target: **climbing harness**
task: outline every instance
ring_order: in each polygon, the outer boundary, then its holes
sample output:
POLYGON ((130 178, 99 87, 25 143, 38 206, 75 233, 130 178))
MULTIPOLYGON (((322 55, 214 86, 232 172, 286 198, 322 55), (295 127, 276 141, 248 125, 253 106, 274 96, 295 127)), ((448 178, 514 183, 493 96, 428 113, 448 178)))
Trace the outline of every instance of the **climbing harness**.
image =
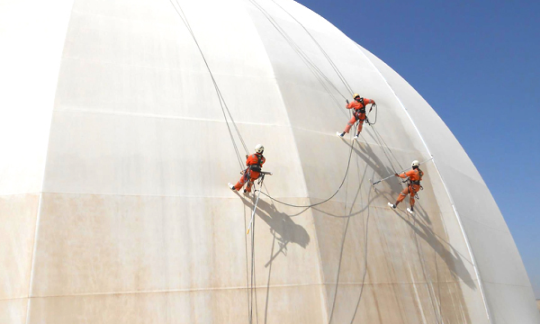
POLYGON ((263 158, 265 158, 260 154, 253 154, 257 159, 257 163, 251 165, 247 168, 251 171, 257 172, 261 172, 263 158))

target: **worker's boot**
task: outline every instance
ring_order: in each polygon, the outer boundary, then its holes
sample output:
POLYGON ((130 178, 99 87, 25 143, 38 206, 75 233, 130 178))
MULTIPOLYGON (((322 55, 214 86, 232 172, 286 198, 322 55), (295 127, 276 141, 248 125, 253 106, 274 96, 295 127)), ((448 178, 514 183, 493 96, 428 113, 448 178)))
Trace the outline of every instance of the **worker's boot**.
POLYGON ((236 189, 234 185, 230 183, 228 183, 228 185, 231 190, 236 191, 236 189))
POLYGON ((357 139, 359 137, 360 133, 357 133, 354 137, 354 139, 357 139))
POLYGON ((343 137, 345 134, 345 132, 341 133, 340 132, 336 132, 336 135, 340 137, 343 137))
POLYGON ((407 208, 407 210, 412 216, 414 214, 414 210, 413 207, 409 207, 411 208, 407 208))
POLYGON ((388 201, 388 206, 389 206, 394 209, 396 209, 397 206, 396 205, 389 202, 388 201))

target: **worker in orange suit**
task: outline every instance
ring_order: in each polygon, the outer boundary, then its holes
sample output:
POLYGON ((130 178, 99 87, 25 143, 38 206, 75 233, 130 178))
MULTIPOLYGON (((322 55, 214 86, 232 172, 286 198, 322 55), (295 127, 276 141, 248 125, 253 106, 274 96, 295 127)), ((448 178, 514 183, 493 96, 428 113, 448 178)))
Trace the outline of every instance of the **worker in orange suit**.
POLYGON ((346 109, 355 109, 352 117, 342 133, 337 132, 338 136, 342 137, 349 132, 350 128, 358 121, 358 129, 356 134, 354 138, 357 139, 359 135, 362 130, 364 121, 366 120, 366 106, 371 103, 372 105, 369 111, 371 112, 375 103, 374 100, 361 97, 358 93, 353 95, 354 101, 352 102, 347 102, 346 109))
POLYGON ((395 176, 401 178, 408 179, 408 183, 407 187, 399 195, 395 204, 388 203, 389 206, 395 209, 399 203, 403 201, 408 194, 410 195, 410 208, 407 208, 407 211, 411 214, 415 213, 414 212, 415 196, 421 188, 420 182, 424 174, 422 170, 419 169, 420 162, 416 160, 412 162, 412 170, 406 172, 401 174, 395 174, 395 176))
POLYGON ((234 186, 230 183, 228 184, 231 190, 238 191, 247 183, 246 190, 245 188, 244 193, 250 193, 253 182, 259 178, 262 168, 262 167, 266 160, 263 155, 264 149, 263 145, 258 144, 255 148, 256 153, 251 155, 247 156, 246 164, 247 168, 243 172, 243 174, 239 181, 234 186))

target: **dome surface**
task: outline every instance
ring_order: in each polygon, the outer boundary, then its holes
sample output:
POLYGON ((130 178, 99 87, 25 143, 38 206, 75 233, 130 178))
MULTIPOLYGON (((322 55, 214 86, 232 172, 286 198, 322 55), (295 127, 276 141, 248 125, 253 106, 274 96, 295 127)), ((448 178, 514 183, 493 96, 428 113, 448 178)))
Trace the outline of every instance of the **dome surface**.
POLYGON ((484 181, 462 147, 428 103, 390 67, 353 41, 321 17, 292 0, 60 0, 49 2, 31 0, 1 1, 0 7, 0 59, 0 83, 5 92, 0 97, 0 145, 4 153, 0 161, 0 282, 0 323, 130 323, 249 323, 249 319, 263 323, 540 323, 530 282, 510 232, 484 181), (253 240, 246 234, 256 197, 231 192, 226 183, 237 181, 245 159, 259 142, 265 146, 267 176, 257 205, 253 240), (406 212, 409 197, 395 210, 388 207, 405 185, 394 176, 375 185, 371 183, 409 168, 412 160, 419 160, 425 174, 413 216, 406 212), (378 107, 368 116, 375 125, 365 125, 359 139, 336 137, 351 118, 344 101, 351 100, 353 91, 376 101, 378 107), (309 209, 292 207, 269 198, 294 205, 309 205, 325 201, 341 188, 331 200, 309 209))

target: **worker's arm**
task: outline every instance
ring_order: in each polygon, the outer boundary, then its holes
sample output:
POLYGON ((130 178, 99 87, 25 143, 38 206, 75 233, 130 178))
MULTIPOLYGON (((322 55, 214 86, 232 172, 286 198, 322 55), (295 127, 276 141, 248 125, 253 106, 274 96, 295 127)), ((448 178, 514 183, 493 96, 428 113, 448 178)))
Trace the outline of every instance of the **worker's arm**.
POLYGON ((248 156, 247 157, 246 162, 246 166, 248 166, 252 164, 253 164, 253 160, 251 155, 250 155, 248 156))
POLYGON ((371 112, 373 108, 373 105, 375 105, 375 101, 371 99, 364 99, 364 101, 365 105, 370 104, 372 104, 372 106, 371 106, 369 111, 371 112))
POLYGON ((346 106, 347 109, 350 109, 354 107, 354 102, 350 102, 352 103, 348 103, 346 106))
POLYGON ((399 174, 395 173, 395 176, 398 177, 402 178, 406 178, 408 177, 407 173, 404 172, 404 173, 399 174))

